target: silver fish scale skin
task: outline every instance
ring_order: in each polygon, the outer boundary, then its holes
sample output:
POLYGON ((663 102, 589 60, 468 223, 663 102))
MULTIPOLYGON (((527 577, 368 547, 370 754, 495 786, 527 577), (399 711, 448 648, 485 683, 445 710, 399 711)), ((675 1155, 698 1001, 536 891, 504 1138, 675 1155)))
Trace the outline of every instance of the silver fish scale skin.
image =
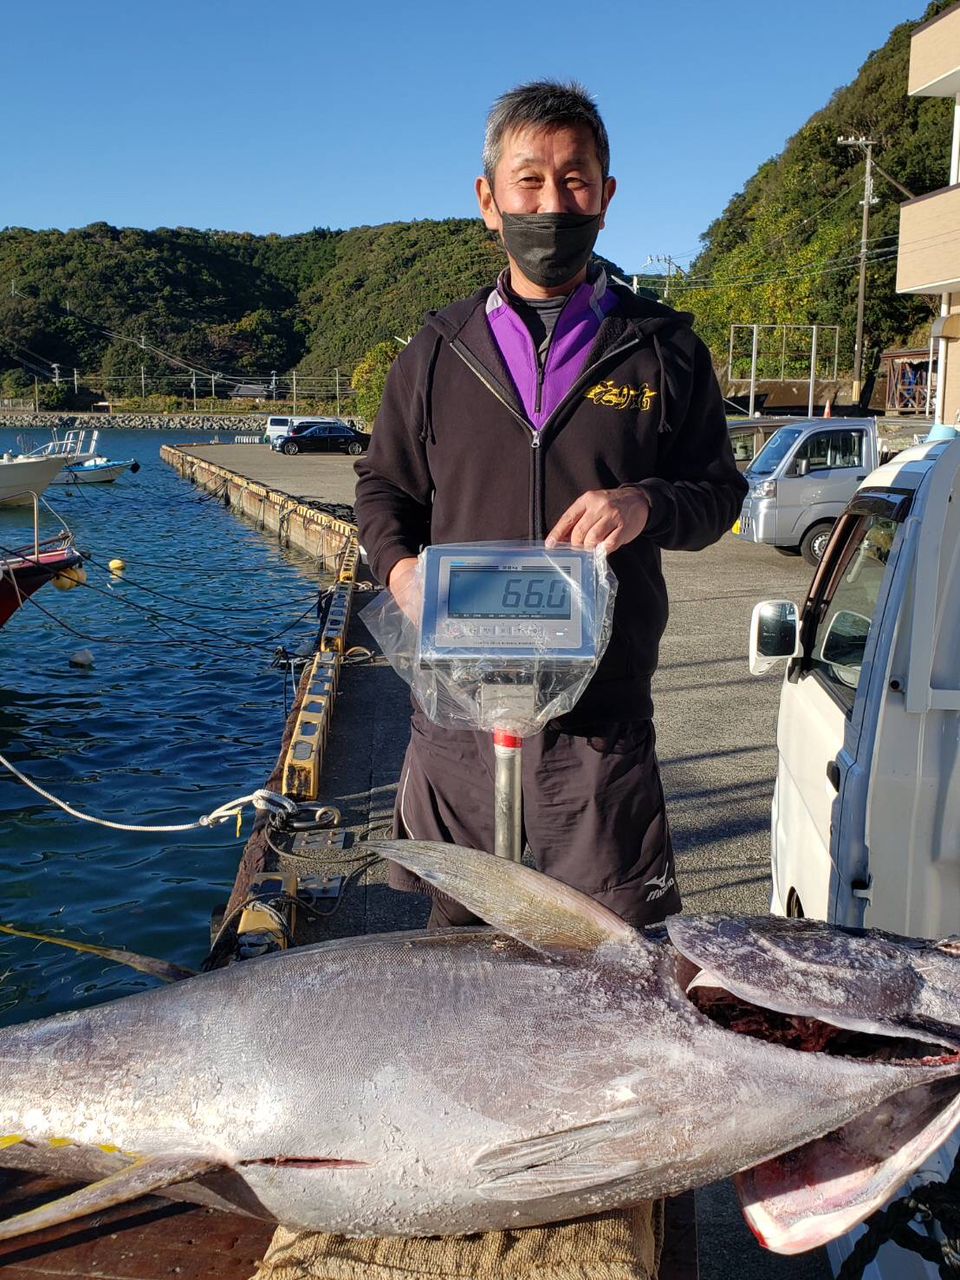
POLYGON ((712 1181, 827 1132, 928 1073, 802 1054, 721 1030, 695 1010, 674 981, 672 949, 643 941, 553 963, 487 932, 455 936, 392 935, 301 949, 74 1014, 9 1029, 0 1035, 0 1132, 114 1145, 140 1154, 197 1153, 236 1167, 269 1214, 290 1225, 360 1234, 453 1233, 548 1221, 712 1181), (279 1157, 351 1161, 350 1167, 303 1168, 268 1162, 279 1157))

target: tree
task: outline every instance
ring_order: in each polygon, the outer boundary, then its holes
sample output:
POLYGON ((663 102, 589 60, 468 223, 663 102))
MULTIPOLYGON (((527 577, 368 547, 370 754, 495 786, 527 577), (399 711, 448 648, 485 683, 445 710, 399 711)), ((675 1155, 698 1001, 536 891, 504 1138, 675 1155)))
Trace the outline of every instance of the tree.
POLYGON ((393 339, 378 343, 364 355, 353 371, 352 386, 356 393, 356 407, 368 424, 372 424, 380 409, 388 374, 393 363, 399 353, 399 344, 393 339))

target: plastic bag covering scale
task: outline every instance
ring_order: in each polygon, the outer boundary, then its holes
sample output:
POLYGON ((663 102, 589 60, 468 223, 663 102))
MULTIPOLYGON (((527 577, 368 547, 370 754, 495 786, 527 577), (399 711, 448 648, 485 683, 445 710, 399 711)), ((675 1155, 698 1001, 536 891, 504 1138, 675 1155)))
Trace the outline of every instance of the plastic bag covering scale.
POLYGON ((548 550, 542 542, 465 543, 429 546, 420 553, 408 615, 385 589, 359 615, 395 670, 409 684, 419 707, 435 724, 452 729, 500 730, 522 738, 540 732, 550 720, 571 710, 585 690, 609 642, 617 583, 602 549, 586 550, 563 544, 548 550))

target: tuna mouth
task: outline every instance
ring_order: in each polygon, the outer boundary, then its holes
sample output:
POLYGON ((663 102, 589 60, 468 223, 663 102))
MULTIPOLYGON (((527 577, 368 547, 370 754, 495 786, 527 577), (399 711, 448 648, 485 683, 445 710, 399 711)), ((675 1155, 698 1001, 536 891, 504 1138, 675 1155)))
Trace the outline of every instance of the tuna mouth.
POLYGON ((715 1025, 733 1033, 805 1053, 818 1053, 865 1062, 908 1067, 940 1067, 960 1063, 960 1052, 951 1046, 916 1038, 842 1028, 808 1015, 796 1015, 766 1008, 729 992, 710 974, 701 970, 686 989, 687 997, 698 1010, 715 1025))

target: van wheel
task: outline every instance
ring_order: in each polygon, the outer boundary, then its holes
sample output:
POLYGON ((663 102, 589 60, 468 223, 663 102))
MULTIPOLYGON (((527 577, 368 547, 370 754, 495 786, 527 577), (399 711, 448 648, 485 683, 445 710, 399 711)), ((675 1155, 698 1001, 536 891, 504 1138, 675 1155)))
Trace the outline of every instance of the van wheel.
POLYGON ((788 894, 786 906, 786 914, 788 918, 799 919, 805 918, 805 914, 803 910, 802 904, 795 890, 791 889, 788 894))
POLYGON ((287 455, 296 455, 299 451, 299 447, 295 441, 287 441, 282 447, 283 453, 287 455))
POLYGON ((812 566, 816 567, 819 563, 825 550, 831 534, 833 526, 833 522, 821 522, 811 527, 804 536, 801 542, 800 551, 805 561, 812 566))

